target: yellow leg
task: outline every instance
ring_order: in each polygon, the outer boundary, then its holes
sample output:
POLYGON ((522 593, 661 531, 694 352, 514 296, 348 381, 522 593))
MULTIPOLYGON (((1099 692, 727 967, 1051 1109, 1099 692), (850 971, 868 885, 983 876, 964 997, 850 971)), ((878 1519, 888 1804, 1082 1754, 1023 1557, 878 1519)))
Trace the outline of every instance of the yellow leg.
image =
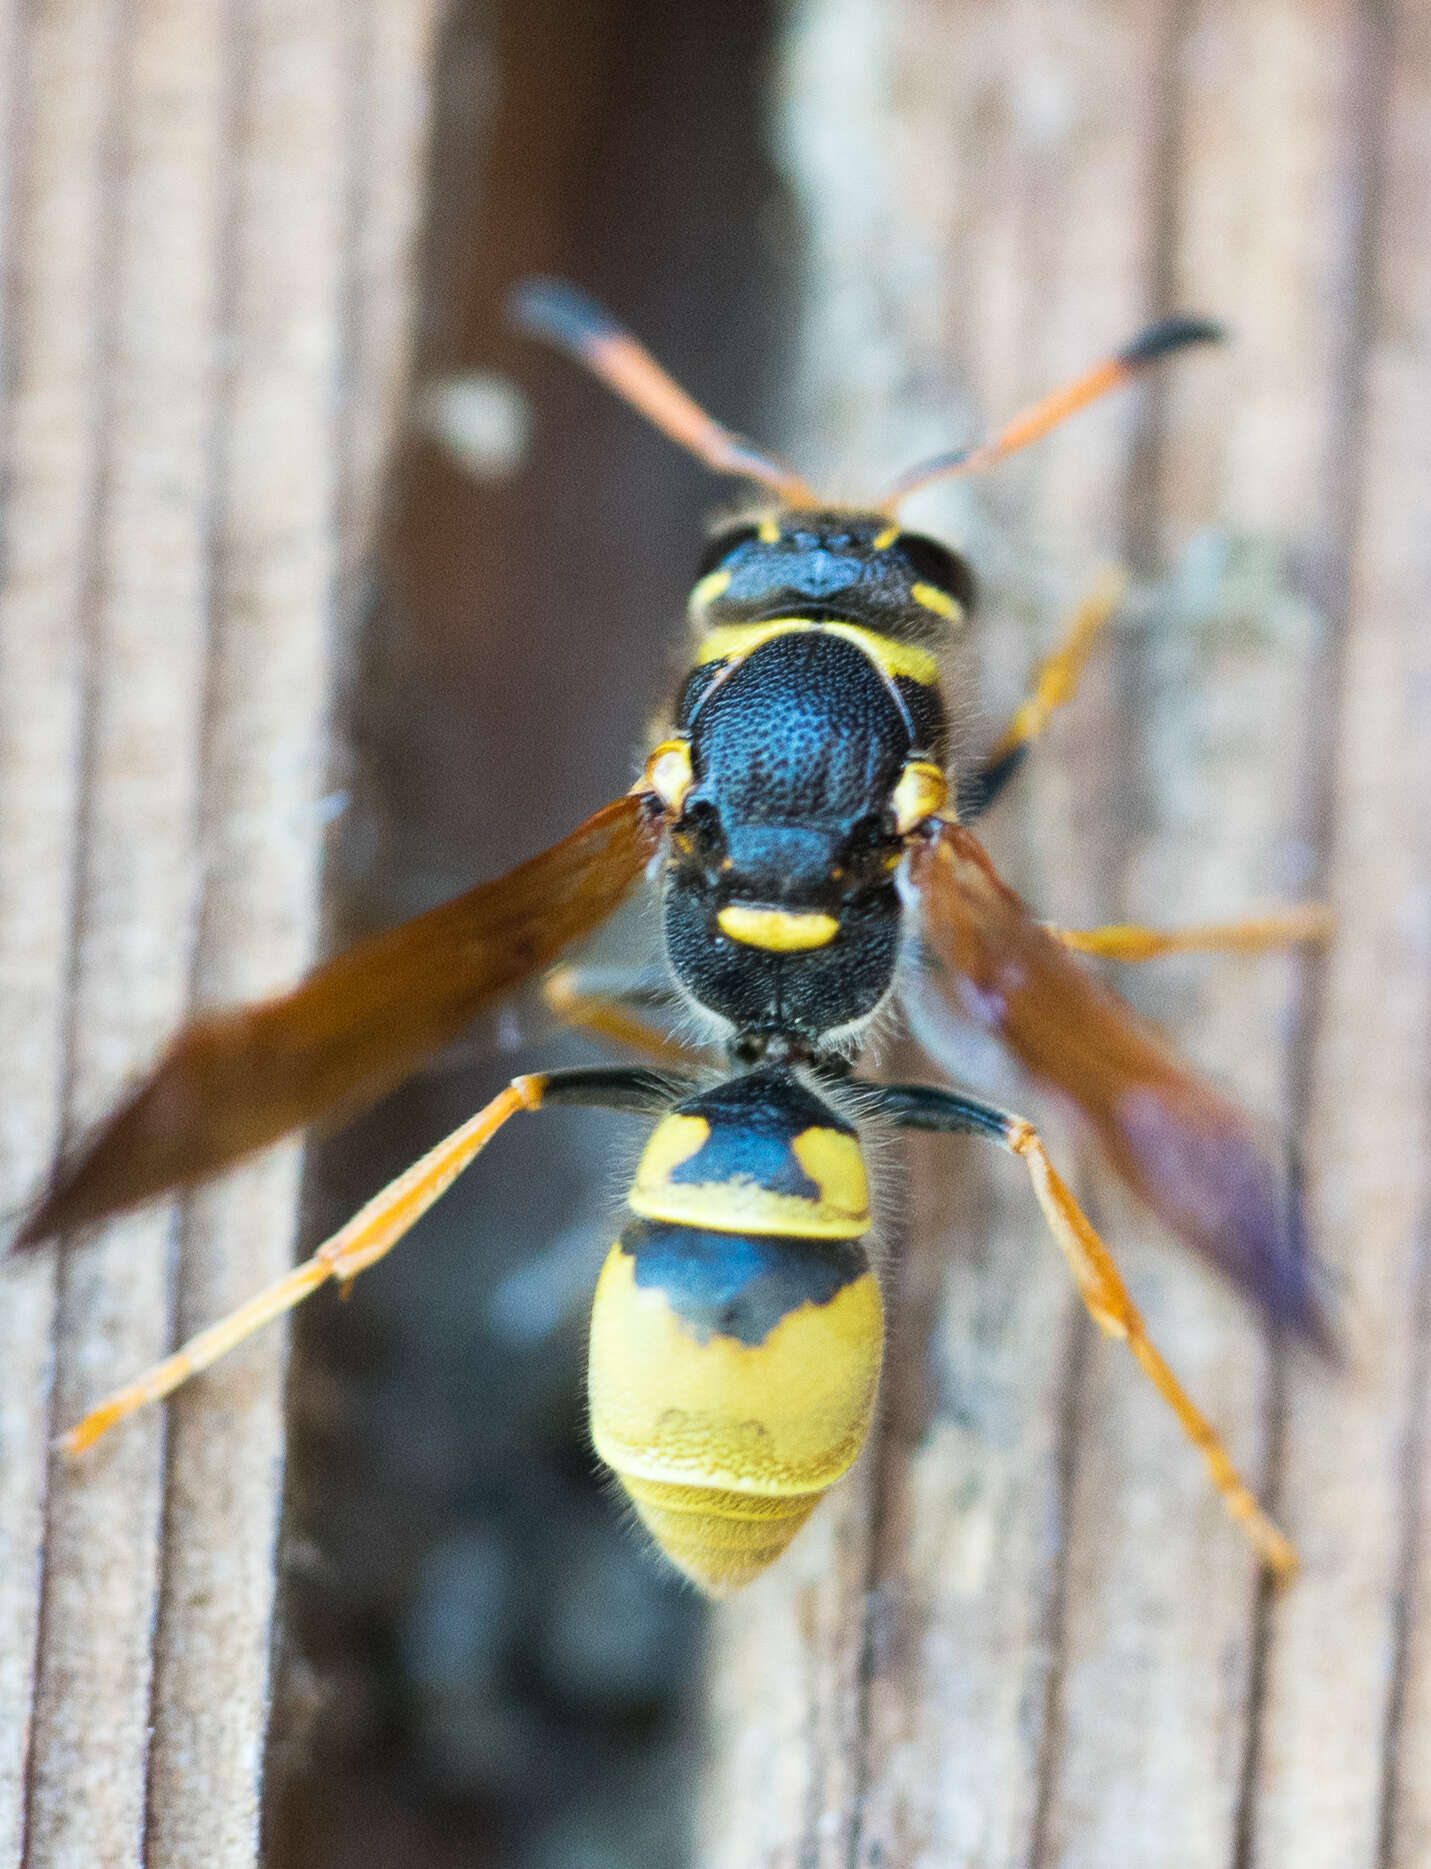
POLYGON ((1109 1252, 1054 1169, 1036 1131, 1026 1122, 1013 1120, 1005 1131, 1005 1145, 1026 1163, 1043 1214, 1065 1256, 1088 1311, 1105 1333, 1125 1340, 1139 1364, 1176 1415, 1187 1437, 1200 1449, 1230 1516, 1243 1528, 1261 1558, 1281 1583, 1296 1573, 1297 1559, 1293 1546, 1265 1514, 1235 1468, 1214 1429, 1185 1392, 1149 1338, 1142 1319, 1130 1299, 1109 1252))
POLYGON ((91 1410, 57 1445, 69 1455, 83 1451, 111 1427, 140 1408, 167 1395, 273 1319, 290 1310, 331 1278, 346 1288, 357 1275, 386 1254, 444 1192, 511 1116, 540 1107, 547 1080, 541 1076, 520 1076, 475 1115, 394 1180, 302 1264, 91 1410))
POLYGON ((676 1044, 665 1032, 623 1003, 619 997, 587 989, 581 968, 564 964, 550 971, 542 980, 542 996, 547 1007, 564 1026, 592 1034, 657 1061, 690 1070, 692 1047, 676 1044))
POLYGON ((1078 951, 1127 962, 1137 962, 1172 953, 1224 951, 1256 952, 1285 945, 1328 939, 1333 929, 1333 913, 1327 906, 1312 904, 1260 917, 1160 931, 1132 924, 1114 924, 1086 930, 1069 929, 1049 924, 1049 931, 1065 946, 1078 951))
POLYGON ((1072 616, 1060 646, 1037 669, 1031 691, 985 759, 986 769, 998 766, 1020 748, 1026 746, 1041 736, 1053 714, 1073 699, 1097 637, 1119 606, 1127 583, 1126 576, 1120 569, 1107 568, 1072 616))

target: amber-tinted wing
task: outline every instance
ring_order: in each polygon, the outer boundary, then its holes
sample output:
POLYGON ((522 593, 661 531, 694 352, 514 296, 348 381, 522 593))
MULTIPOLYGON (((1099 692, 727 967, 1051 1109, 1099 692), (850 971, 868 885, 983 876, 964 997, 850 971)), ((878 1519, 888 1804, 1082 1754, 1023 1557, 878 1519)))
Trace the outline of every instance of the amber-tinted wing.
POLYGON ((977 839, 963 826, 946 825, 937 841, 916 852, 913 878, 923 893, 923 941, 946 972, 946 985, 964 1016, 994 1032, 1030 1073, 1068 1098, 1090 1124, 1118 1173, 1169 1226, 1257 1299, 1272 1319, 1328 1346, 1328 1331, 1317 1302, 1295 1192, 1267 1159, 1249 1119, 1180 1063, 1163 1043, 1037 922, 997 874, 977 839))
POLYGON ((629 795, 605 807, 560 843, 505 875, 337 957, 288 994, 252 1006, 201 1018, 177 1035, 153 1073, 67 1164, 20 1234, 21 1246, 102 1218, 170 1189, 198 1181, 337 1108, 349 1113, 373 1103, 461 1031, 482 1007, 552 960, 565 945, 593 929, 613 911, 658 846, 659 828, 645 796, 629 795))

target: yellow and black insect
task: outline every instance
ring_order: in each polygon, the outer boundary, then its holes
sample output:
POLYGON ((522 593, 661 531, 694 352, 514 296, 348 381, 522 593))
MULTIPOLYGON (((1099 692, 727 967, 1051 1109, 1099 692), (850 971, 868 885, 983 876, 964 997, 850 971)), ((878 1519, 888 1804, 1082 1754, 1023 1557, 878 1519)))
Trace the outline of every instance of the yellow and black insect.
POLYGON ((596 1028, 655 1047, 662 1063, 522 1076, 385 1190, 296 1270, 92 1411, 65 1439, 75 1452, 331 1279, 345 1285, 392 1247, 512 1115, 566 1102, 657 1116, 596 1292, 589 1349, 592 1438, 666 1555, 710 1595, 738 1588, 770 1564, 865 1443, 881 1372, 883 1306, 866 1244, 872 1225, 861 1131, 874 1125, 982 1135, 1023 1160, 1044 1216, 1097 1323, 1128 1345, 1206 1457, 1214 1482, 1267 1565, 1287 1576, 1296 1560, 1147 1336, 1109 1256, 1027 1122, 957 1090, 868 1082, 852 1072, 863 1034, 891 993, 913 928, 943 990, 1090 1121, 1118 1171, 1170 1225, 1258 1298, 1276 1322, 1322 1337, 1295 1207, 1238 1111, 1196 1079, 1073 958, 1071 947, 1135 958, 1177 947, 1269 944, 1319 932, 1315 912, 1167 935, 1126 928, 1069 933, 1040 925, 999 878, 968 826, 1006 784, 1051 711, 1068 696, 1112 596, 1088 604, 982 769, 953 775, 939 667, 974 605, 971 571, 948 547, 899 527, 893 513, 915 486, 990 465, 1169 352, 1219 336, 1204 320, 1171 319, 1018 418, 988 444, 924 462, 868 511, 823 504, 796 474, 714 423, 600 310, 566 286, 535 282, 517 294, 518 320, 571 353, 709 466, 763 487, 765 505, 709 541, 689 604, 696 648, 670 724, 633 788, 541 857, 333 960, 287 996, 193 1023, 75 1161, 62 1165, 21 1237, 32 1244, 209 1175, 330 1110, 372 1103, 466 1026, 475 1013, 604 920, 647 868, 658 874, 672 987, 725 1048, 726 1070, 714 1083, 687 1070, 625 1010, 595 1003, 565 974, 550 995, 596 1028))

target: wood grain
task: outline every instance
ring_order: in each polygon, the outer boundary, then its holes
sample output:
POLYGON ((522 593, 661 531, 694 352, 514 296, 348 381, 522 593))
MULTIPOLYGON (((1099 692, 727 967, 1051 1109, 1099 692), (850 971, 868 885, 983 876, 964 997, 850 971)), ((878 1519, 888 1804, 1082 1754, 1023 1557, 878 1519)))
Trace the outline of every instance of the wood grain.
MULTIPOLYGON (((1215 313, 1235 328, 1228 351, 1179 360, 1152 389, 1090 413, 962 498, 945 494, 909 514, 966 543, 984 580, 978 685, 993 723, 1101 560, 1123 557, 1139 580, 1115 640, 988 834, 1000 863, 1057 920, 1199 920, 1324 891, 1340 919, 1326 960, 1180 961, 1121 971, 1116 983, 1276 1132, 1304 1134, 1314 1226, 1346 1335, 1344 1371, 1277 1356, 1238 1301, 1171 1248, 1089 1157, 1081 1182, 1158 1341, 1302 1545, 1304 1578, 1272 1602, 1153 1395, 1083 1321, 1016 1176, 968 1151, 919 1145, 880 1438, 826 1527, 718 1618, 701 1865, 1151 1865, 1415 1864, 1428 1845, 1425 1486, 1427 882, 1424 618, 1431 581, 1420 509, 1427 473, 1427 28, 1413 7, 1038 0, 1028 6, 806 0, 792 8, 778 74, 778 131, 807 239, 802 373, 776 443, 807 468, 856 465, 866 488, 922 453, 966 439, 1168 309, 1215 313)), ((1046 1125, 1064 1161, 1079 1148, 1015 1083, 993 1085, 1046 1125)))
MULTIPOLYGON (((57 1143, 106 1107, 191 1004, 244 998, 294 978, 313 951, 335 633, 370 511, 400 374, 433 8, 265 0, 239 5, 62 0, 6 13, 0 29, 5 106, 5 581, 0 602, 0 964, 6 1065, 2 1199, 11 1206, 31 1194, 57 1143)), ((0 1861, 29 1866, 254 1862, 281 1460, 281 1341, 258 1342, 178 1404, 73 1468, 46 1456, 51 1433, 110 1386, 284 1266, 291 1251, 298 1157, 289 1150, 184 1205, 121 1223, 84 1250, 0 1268, 0 1861)))

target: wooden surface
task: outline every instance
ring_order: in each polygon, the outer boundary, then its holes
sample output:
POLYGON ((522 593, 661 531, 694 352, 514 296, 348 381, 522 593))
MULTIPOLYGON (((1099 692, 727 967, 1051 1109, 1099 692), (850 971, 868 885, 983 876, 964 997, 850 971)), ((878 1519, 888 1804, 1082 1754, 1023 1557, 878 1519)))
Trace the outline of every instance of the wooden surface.
MULTIPOLYGON (((226 1001, 270 988, 299 972, 315 946, 317 861, 331 780, 325 734, 336 652, 401 377, 432 16, 431 0, 241 0, 52 0, 0 7, 4 561, 0 608, 0 1035, 7 1085, 0 1113, 0 1202, 11 1209, 31 1193, 60 1140, 102 1110, 194 1001, 226 1001)), ((49 1458, 50 1435, 105 1390, 278 1271, 291 1251, 298 1157, 290 1149, 183 1206, 117 1224, 87 1251, 0 1265, 0 1863, 43 1869, 253 1863, 281 1463, 282 1339, 271 1333, 195 1386, 167 1417, 154 1410, 73 1468, 49 1458)))
MULTIPOLYGON (((759 434, 855 494, 1016 406, 1171 305, 1225 315, 1236 346, 1181 361, 1162 386, 1095 411, 982 487, 910 512, 967 544, 986 586, 977 664, 983 716, 996 720, 1100 563, 1123 557, 1140 575, 1128 618, 989 837, 1008 872, 1059 920, 1201 918, 1325 892, 1340 928, 1326 963, 1185 961, 1120 976, 1129 995, 1306 1152, 1313 1219, 1348 1343, 1341 1373, 1274 1356, 1242 1306, 1166 1245, 1088 1160, 1082 1181, 1158 1337, 1303 1548, 1305 1577, 1272 1603, 1172 1425, 1123 1355, 1085 1325, 1016 1170, 971 1148, 918 1148, 879 1445, 772 1576, 717 1617, 701 1865, 1419 1869, 1431 1856, 1431 1589, 1422 1560, 1428 1305, 1423 1159, 1431 903, 1427 488, 1431 467, 1431 28, 1412 1, 793 0, 772 78, 772 124, 804 246, 798 374, 759 434)), ((333 645, 384 450, 403 329, 431 1, 0 0, 0 437, 6 492, 0 623, 0 1205, 22 1200, 63 1135, 103 1106, 194 998, 230 998, 294 974, 311 948, 333 645)), ((125 1224, 87 1255, 0 1268, 0 1864, 237 1864, 253 1861, 278 1476, 280 1345, 269 1337, 70 1472, 47 1459, 51 1430, 178 1333, 254 1287, 290 1250, 291 1156, 185 1208, 125 1224)), ((1078 1143, 1032 1102, 1065 1161, 1078 1143)))
MULTIPOLYGON (((1424 7, 1331 0, 1031 2, 803 0, 791 8, 777 73, 777 137, 807 236, 803 362, 777 443, 855 492, 1007 415, 1163 310, 1212 311, 1235 327, 1231 349, 1182 359, 1159 386, 1093 412, 965 496, 932 497, 908 514, 965 541, 985 582, 977 655, 985 713, 995 720, 1101 561, 1122 557, 1140 579, 1116 638, 988 837, 1003 864, 1056 920, 1200 920, 1317 893, 1335 904, 1339 936, 1324 962, 1189 960, 1121 972, 1118 983, 1277 1130, 1304 1137, 1311 1218, 1346 1340, 1341 1372, 1273 1354, 1245 1307, 1167 1245, 1090 1160, 1081 1181, 1158 1339, 1301 1547, 1303 1578, 1274 1602, 1205 1485, 1199 1464, 1121 1349, 1094 1336, 1014 1169, 969 1149, 918 1147, 879 1442, 778 1569, 717 1615, 701 1869, 894 1868, 1414 1869, 1431 1859, 1431 1583, 1423 1557, 1427 1346, 1426 1094, 1431 862, 1427 824, 1431 581, 1431 23, 1424 7)), ((1076 1161, 1077 1143, 1035 1099, 994 1077, 1076 1161)))

